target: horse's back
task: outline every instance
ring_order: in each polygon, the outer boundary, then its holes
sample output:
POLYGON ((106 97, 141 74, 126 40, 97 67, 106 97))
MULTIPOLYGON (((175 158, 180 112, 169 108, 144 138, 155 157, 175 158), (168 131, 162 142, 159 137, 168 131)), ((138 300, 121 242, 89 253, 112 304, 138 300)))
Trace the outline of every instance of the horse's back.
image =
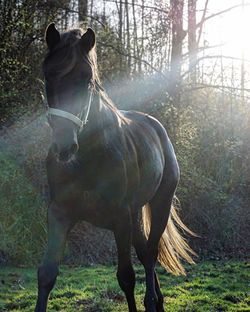
POLYGON ((123 116, 124 116, 126 121, 124 126, 125 132, 128 136, 132 136, 133 140, 137 143, 139 147, 143 146, 145 144, 149 147, 149 151, 157 147, 157 151, 161 156, 163 163, 171 159, 176 161, 176 159, 174 151, 166 130, 162 124, 158 120, 152 116, 141 112, 133 111, 120 111, 123 116))

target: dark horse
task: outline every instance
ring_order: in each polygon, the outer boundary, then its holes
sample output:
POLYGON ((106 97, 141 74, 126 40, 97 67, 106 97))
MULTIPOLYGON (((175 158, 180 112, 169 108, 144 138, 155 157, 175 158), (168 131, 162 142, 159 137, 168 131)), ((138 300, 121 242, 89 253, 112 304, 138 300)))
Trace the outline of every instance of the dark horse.
POLYGON ((133 245, 140 261, 145 268, 146 280, 146 292, 144 302, 146 312, 155 312, 164 311, 162 295, 155 271, 156 259, 169 271, 177 275, 185 273, 180 261, 180 257, 192 263, 191 250, 178 231, 178 227, 182 230, 189 231, 179 218, 172 202, 179 178, 179 169, 172 145, 164 128, 155 118, 139 112, 118 110, 112 103, 101 86, 98 75, 95 48, 95 33, 89 28, 84 34, 79 28, 63 33, 59 33, 52 22, 47 28, 45 37, 49 50, 43 64, 48 105, 48 120, 52 130, 52 142, 46 162, 51 201, 48 210, 48 245, 42 264, 38 270, 38 296, 35 312, 46 311, 48 296, 54 285, 58 274, 58 265, 62 256, 67 235, 77 221, 84 220, 96 225, 113 231, 118 250, 118 265, 117 276, 120 287, 124 291, 130 312, 137 312, 134 295, 135 275, 131 262, 131 246, 133 245))

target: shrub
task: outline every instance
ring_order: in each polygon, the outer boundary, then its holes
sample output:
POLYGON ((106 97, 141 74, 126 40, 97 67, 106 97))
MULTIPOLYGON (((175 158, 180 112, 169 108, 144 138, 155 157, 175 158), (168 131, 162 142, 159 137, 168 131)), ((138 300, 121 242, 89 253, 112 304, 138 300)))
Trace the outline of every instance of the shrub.
POLYGON ((0 213, 1 217, 0 222, 0 251, 12 262, 17 264, 24 263, 31 263, 36 261, 41 258, 41 253, 45 244, 46 235, 45 216, 45 204, 41 197, 35 188, 26 177, 24 171, 8 153, 2 152, 0 154, 0 165, 1 169, 0 174, 0 183, 1 187, 0 198, 0 213))

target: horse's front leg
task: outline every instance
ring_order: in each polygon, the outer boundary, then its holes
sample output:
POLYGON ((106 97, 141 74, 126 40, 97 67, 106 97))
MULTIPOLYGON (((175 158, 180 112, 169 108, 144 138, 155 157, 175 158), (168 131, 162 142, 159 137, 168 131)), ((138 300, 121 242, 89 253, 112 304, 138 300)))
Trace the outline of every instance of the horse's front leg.
POLYGON ((129 212, 127 207, 124 207, 124 211, 118 217, 118 221, 117 219, 114 231, 117 246, 118 258, 118 264, 117 277, 119 284, 121 288, 124 292, 128 303, 129 312, 137 312, 137 310, 134 296, 135 278, 135 274, 132 266, 131 259, 131 233, 132 235, 131 226, 131 220, 129 212))
POLYGON ((51 203, 48 210, 48 242, 46 251, 41 265, 38 269, 38 296, 36 305, 35 312, 45 312, 47 307, 47 303, 50 291, 51 291, 55 283, 58 272, 58 265, 61 258, 63 254, 64 249, 67 235, 69 231, 73 226, 73 222, 66 217, 66 216, 55 203, 51 203))

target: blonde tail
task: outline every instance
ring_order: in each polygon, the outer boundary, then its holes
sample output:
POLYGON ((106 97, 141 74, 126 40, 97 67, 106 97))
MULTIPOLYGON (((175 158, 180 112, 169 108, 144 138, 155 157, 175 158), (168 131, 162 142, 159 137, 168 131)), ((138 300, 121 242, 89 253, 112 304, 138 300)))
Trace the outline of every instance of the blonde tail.
MULTIPOLYGON (((191 264, 195 264, 191 256, 192 255, 196 255, 195 253, 189 246, 185 239, 180 234, 179 230, 186 232, 194 236, 196 236, 193 232, 186 227, 180 219, 177 212, 177 208, 172 203, 169 219, 165 230, 160 240, 159 245, 158 261, 167 271, 175 275, 186 275, 185 270, 180 261, 181 258, 185 260, 191 264)), ((144 232, 146 237, 148 237, 150 231, 151 223, 151 208, 149 204, 146 204, 143 208, 142 212, 143 226, 144 232)))

